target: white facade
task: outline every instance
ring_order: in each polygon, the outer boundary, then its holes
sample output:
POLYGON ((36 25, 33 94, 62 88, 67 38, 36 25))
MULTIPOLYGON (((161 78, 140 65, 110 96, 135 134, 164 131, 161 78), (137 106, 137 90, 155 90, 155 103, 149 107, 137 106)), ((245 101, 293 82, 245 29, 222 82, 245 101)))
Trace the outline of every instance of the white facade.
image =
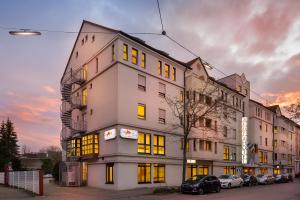
MULTIPOLYGON (((207 126, 205 131, 193 127, 189 138, 189 150, 187 154, 188 164, 187 176, 198 174, 209 174, 220 175, 224 173, 241 173, 250 167, 261 168, 257 155, 251 160, 250 153, 247 153, 247 163, 242 163, 242 121, 243 117, 248 119, 247 130, 249 130, 247 140, 252 144, 257 144, 259 149, 268 152, 268 163, 265 163, 272 173, 273 164, 272 159, 273 121, 265 121, 254 115, 256 103, 250 100, 250 84, 243 75, 235 74, 216 81, 208 75, 199 58, 187 63, 178 61, 164 53, 149 46, 140 40, 124 33, 84 21, 71 54, 64 74, 61 81, 63 101, 62 112, 63 129, 62 134, 62 142, 65 149, 65 160, 82 162, 82 181, 93 187, 119 190, 142 187, 171 186, 177 186, 181 184, 182 170, 182 155, 181 142, 183 131, 180 127, 174 128, 174 124, 180 124, 180 120, 175 116, 163 97, 179 98, 184 89, 184 77, 186 77, 186 91, 196 91, 201 89, 203 81, 211 82, 217 89, 216 96, 224 98, 224 104, 235 116, 231 118, 225 117, 203 119, 207 126), (260 123, 265 123, 269 128, 265 132, 259 129, 260 123), (260 136, 267 139, 267 147, 260 143, 260 136), (159 74, 158 65, 161 61, 161 74, 159 74), (169 67, 167 73, 165 69, 165 63, 169 67), (140 142, 142 134, 144 144, 140 142)), ((260 106, 274 116, 273 111, 260 106)), ((300 133, 293 132, 295 138, 300 133)), ((296 157, 296 149, 291 154, 296 157)))

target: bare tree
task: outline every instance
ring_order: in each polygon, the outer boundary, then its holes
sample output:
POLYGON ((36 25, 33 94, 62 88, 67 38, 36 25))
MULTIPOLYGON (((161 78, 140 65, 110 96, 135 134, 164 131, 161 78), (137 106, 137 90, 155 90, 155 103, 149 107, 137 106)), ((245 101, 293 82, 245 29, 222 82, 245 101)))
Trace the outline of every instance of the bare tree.
POLYGON ((197 133, 201 132, 202 135, 206 134, 205 138, 213 138, 220 139, 217 133, 222 133, 228 140, 227 134, 228 130, 226 126, 226 121, 229 119, 236 119, 236 113, 230 107, 228 103, 230 97, 230 93, 225 93, 219 90, 219 86, 215 82, 211 80, 205 81, 203 80, 195 86, 183 92, 182 97, 165 97, 165 99, 175 117, 180 122, 171 124, 171 127, 175 129, 179 129, 183 130, 182 146, 183 148, 183 156, 182 181, 185 181, 187 160, 187 146, 189 138, 190 133, 197 133), (212 132, 215 134, 208 134, 208 132, 212 132))
POLYGON ((285 107, 284 108, 288 114, 290 118, 290 119, 295 120, 298 124, 300 121, 300 99, 297 99, 297 102, 289 105, 285 107))

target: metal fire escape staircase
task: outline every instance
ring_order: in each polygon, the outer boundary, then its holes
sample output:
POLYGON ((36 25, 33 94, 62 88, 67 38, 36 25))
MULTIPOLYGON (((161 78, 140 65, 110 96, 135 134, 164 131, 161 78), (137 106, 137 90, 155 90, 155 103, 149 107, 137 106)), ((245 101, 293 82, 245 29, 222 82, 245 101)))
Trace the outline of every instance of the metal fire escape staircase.
POLYGON ((66 142, 66 140, 67 140, 73 137, 79 136, 86 131, 86 122, 82 120, 78 122, 77 120, 76 122, 72 120, 72 112, 75 108, 80 110, 87 106, 83 100, 82 96, 76 96, 72 95, 72 88, 74 84, 81 85, 85 82, 86 75, 82 68, 81 68, 75 72, 71 71, 69 72, 64 79, 64 80, 61 85, 62 102, 61 109, 61 120, 63 125, 61 135, 61 140, 62 144, 66 142))

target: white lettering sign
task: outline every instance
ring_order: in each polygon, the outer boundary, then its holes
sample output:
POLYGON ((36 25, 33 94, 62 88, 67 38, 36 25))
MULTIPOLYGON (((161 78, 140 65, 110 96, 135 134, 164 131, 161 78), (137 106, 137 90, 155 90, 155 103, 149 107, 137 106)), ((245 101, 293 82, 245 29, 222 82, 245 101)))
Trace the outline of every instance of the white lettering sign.
POLYGON ((189 159, 188 158, 187 163, 191 164, 195 164, 196 162, 196 160, 191 160, 189 159))
POLYGON ((247 146, 248 142, 248 119, 247 117, 243 117, 242 120, 242 164, 247 164, 248 160, 248 150, 247 146))
POLYGON ((120 136, 123 138, 133 139, 137 139, 138 137, 138 131, 134 130, 121 128, 120 132, 120 136))
POLYGON ((116 138, 116 129, 111 129, 104 132, 104 139, 106 140, 110 140, 116 138))

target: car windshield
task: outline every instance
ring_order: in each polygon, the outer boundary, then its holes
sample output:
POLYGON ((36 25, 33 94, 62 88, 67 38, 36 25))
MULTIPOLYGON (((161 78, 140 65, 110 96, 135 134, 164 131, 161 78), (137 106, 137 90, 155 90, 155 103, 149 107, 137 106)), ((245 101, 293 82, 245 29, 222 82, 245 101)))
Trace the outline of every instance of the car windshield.
POLYGON ((256 176, 259 178, 264 177, 264 175, 262 174, 256 176))
POLYGON ((197 175, 199 176, 194 176, 186 180, 186 182, 197 182, 205 177, 206 176, 201 176, 197 175))
POLYGON ((219 176, 219 179, 230 179, 231 177, 231 175, 223 175, 219 176))

